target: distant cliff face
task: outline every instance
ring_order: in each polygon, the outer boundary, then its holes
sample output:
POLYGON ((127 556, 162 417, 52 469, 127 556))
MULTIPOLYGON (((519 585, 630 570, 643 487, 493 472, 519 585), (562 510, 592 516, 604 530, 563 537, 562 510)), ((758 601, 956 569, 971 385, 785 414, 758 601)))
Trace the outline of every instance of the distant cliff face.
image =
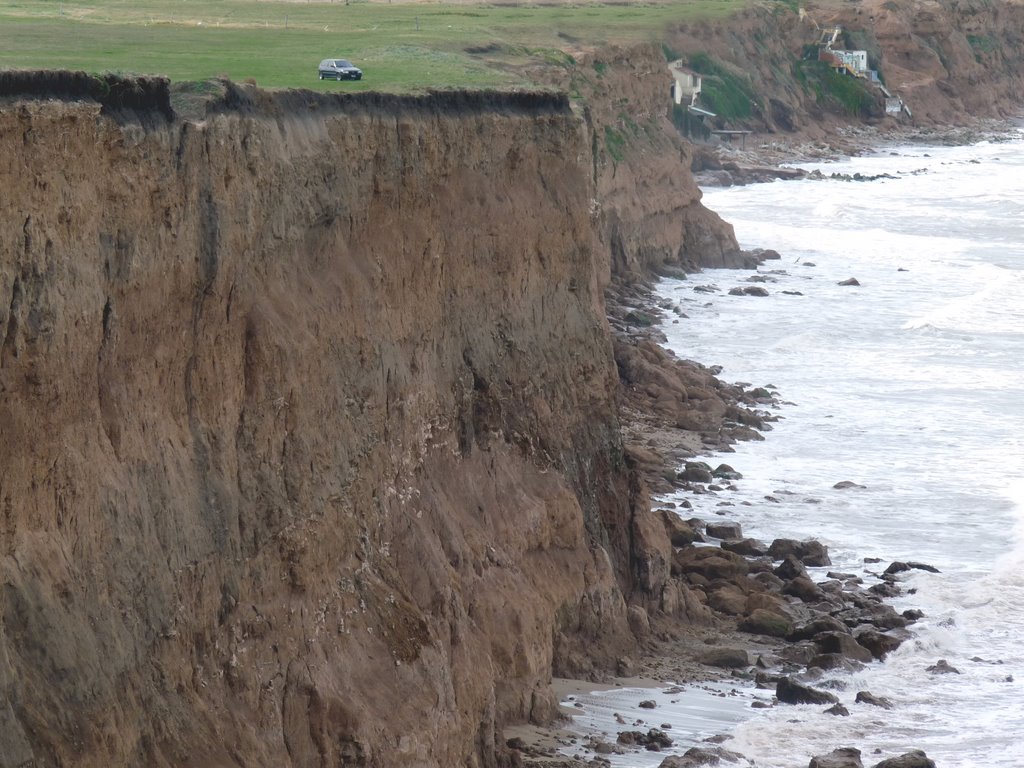
POLYGON ((224 110, 200 123, 168 122, 159 110, 108 117, 95 101, 13 101, 0 107, 0 342, 0 495, 3 590, 0 602, 0 764, 402 766, 493 765, 496 725, 508 719, 549 718, 554 708, 547 683, 553 666, 608 665, 631 647, 620 580, 629 569, 630 490, 615 413, 616 378, 601 296, 606 257, 592 237, 589 147, 583 126, 560 96, 461 94, 420 98, 275 96, 231 89, 224 110))
POLYGON ((872 90, 877 102, 859 113, 821 83, 801 60, 814 56, 821 28, 838 24, 845 30, 840 46, 868 51, 870 65, 877 68, 891 92, 902 95, 913 112, 913 120, 902 118, 904 125, 966 124, 977 118, 1019 116, 1024 99, 1024 4, 1018 0, 967 3, 960 0, 915 0, 906 3, 889 0, 857 0, 853 2, 825 1, 804 4, 805 17, 781 8, 750 8, 725 21, 678 25, 667 33, 668 47, 687 60, 700 53, 711 57, 712 64, 745 84, 752 98, 749 114, 725 115, 724 120, 734 126, 744 125, 759 131, 804 134, 813 138, 822 137, 840 125, 864 120, 896 126, 896 119, 884 117, 880 90, 872 90))
POLYGON ((611 273, 618 279, 627 280, 667 269, 697 270, 702 267, 739 265, 749 263, 740 253, 732 226, 700 203, 702 195, 690 171, 692 147, 671 123, 671 79, 662 50, 655 45, 639 45, 628 48, 607 48, 580 56, 574 63, 532 71, 531 76, 572 94, 575 107, 586 124, 592 149, 589 158, 594 194, 591 207, 599 245, 608 254, 611 273))

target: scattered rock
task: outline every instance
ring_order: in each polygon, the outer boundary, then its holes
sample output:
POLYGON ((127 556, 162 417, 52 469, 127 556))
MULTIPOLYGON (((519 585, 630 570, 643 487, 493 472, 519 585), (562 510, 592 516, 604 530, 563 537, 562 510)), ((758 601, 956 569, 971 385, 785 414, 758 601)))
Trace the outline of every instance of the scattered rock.
MULTIPOLYGON (((845 481, 841 481, 835 484, 832 488, 841 490, 846 489, 866 489, 866 486, 847 480, 845 481)), ((874 560, 871 562, 879 562, 879 560, 874 560)), ((867 557, 864 562, 868 562, 867 557)))
POLYGON ((781 703, 792 704, 837 704, 838 700, 836 696, 828 692, 815 689, 801 684, 795 681, 790 677, 782 677, 776 685, 776 696, 781 703))
POLYGON ((824 713, 836 716, 841 716, 845 717, 850 716, 849 710, 843 705, 838 703, 823 711, 824 713))
POLYGON ((744 296, 766 297, 770 295, 766 289, 760 286, 749 286, 741 287, 737 286, 728 291, 729 295, 740 296, 744 296))
POLYGON ((621 746, 605 741, 598 737, 592 737, 589 742, 590 749, 597 754, 609 755, 612 754, 625 754, 625 750, 621 746))
POLYGON ((658 768, 698 768, 704 766, 722 765, 722 763, 733 764, 740 762, 743 758, 741 754, 719 747, 693 747, 685 752, 682 756, 671 756, 662 761, 658 768))
POLYGON ((644 312, 637 310, 631 310, 625 315, 624 320, 630 325, 642 327, 647 327, 652 326, 655 322, 655 318, 644 312))
POLYGON ((884 697, 878 697, 867 691, 861 691, 856 694, 855 703, 862 703, 886 709, 893 709, 893 703, 888 699, 884 697))
POLYGON ((640 731, 626 731, 618 733, 617 743, 629 746, 640 746, 650 751, 658 751, 672 746, 674 742, 670 737, 661 730, 652 727, 646 734, 640 731))
POLYGON ((856 278, 851 277, 845 280, 839 282, 837 285, 842 286, 859 286, 861 285, 856 278))
POLYGON ((961 674, 959 670, 951 665, 944 659, 939 661, 935 664, 926 668, 927 671, 933 674, 961 674))
POLYGON ((657 707, 657 703, 653 700, 643 700, 637 705, 641 708, 649 709, 653 709, 657 707))
POLYGON ((934 573, 940 573, 939 569, 927 564, 916 562, 907 562, 895 561, 888 566, 883 573, 891 575, 914 569, 922 570, 934 573))
POLYGON ((828 755, 816 756, 812 758, 809 764, 809 768, 863 768, 863 764, 861 760, 861 751, 855 748, 839 748, 828 754, 828 755))
POLYGON ((873 768, 936 768, 936 764, 921 750, 914 750, 898 757, 890 758, 877 763, 873 768))

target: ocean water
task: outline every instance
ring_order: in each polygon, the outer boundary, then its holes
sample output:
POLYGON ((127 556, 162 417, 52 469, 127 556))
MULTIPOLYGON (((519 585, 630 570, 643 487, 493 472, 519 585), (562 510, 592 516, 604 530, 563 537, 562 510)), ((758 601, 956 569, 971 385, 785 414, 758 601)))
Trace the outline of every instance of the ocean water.
POLYGON ((913 627, 915 637, 883 663, 835 679, 851 717, 826 716, 819 705, 753 710, 741 724, 721 723, 735 737, 727 744, 762 766, 804 768, 812 756, 840 747, 858 747, 867 765, 914 748, 924 749, 941 768, 1024 767, 1024 321, 1024 132, 1014 139, 965 147, 902 147, 871 157, 817 166, 825 173, 890 174, 875 181, 802 180, 706 191, 705 204, 733 223, 742 246, 775 248, 783 257, 760 267, 770 297, 727 296, 729 287, 748 285, 749 272, 718 270, 660 284, 660 294, 679 303, 688 316, 664 326, 669 345, 683 357, 722 367, 722 379, 775 386, 786 404, 774 412, 781 417, 764 441, 739 444, 735 453, 706 457, 710 463, 727 462, 745 475, 734 492, 690 497, 697 515, 709 519, 720 513, 743 524, 745 534, 770 541, 772 537, 817 538, 829 544, 834 570, 863 572, 886 567, 863 563, 864 557, 923 561, 942 573, 910 572, 896 608, 919 607, 927 616, 913 627), (860 689, 891 699, 895 709, 887 711, 852 701, 860 689), (925 670, 943 658, 961 674, 936 675, 925 670), (833 485, 848 479, 865 487, 838 491, 833 485), (714 285, 720 293, 694 292, 695 285, 714 285), (854 276, 860 287, 837 285, 854 276))

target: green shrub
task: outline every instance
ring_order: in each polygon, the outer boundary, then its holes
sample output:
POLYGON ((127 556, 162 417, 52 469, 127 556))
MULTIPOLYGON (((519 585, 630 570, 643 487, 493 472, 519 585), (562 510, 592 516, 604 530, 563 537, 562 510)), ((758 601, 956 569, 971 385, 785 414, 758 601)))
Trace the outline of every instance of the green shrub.
POLYGON ((742 120, 751 116, 757 101, 756 93, 752 84, 747 77, 736 72, 704 53, 698 53, 691 56, 689 62, 691 68, 702 75, 701 99, 714 113, 727 120, 742 120))
POLYGON ((817 61, 802 61, 795 64, 794 73, 796 80, 807 89, 815 93, 816 101, 823 106, 833 106, 851 116, 866 116, 872 113, 876 106, 876 98, 870 89, 867 81, 847 75, 838 73, 825 63, 817 61))
POLYGON ((610 125, 606 125, 604 130, 605 134, 605 148, 608 153, 616 163, 621 162, 624 156, 624 150, 626 143, 626 139, 623 134, 610 125))

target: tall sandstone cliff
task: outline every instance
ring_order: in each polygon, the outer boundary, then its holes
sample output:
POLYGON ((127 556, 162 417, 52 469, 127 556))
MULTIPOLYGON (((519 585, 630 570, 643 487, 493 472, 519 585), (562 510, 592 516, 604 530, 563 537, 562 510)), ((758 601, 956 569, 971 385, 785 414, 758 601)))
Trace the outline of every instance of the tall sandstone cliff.
MULTIPOLYGON (((502 723, 552 718, 551 671, 579 674, 610 668, 636 645, 627 623, 627 601, 683 615, 687 603, 668 581, 667 538, 649 520, 643 489, 625 459, 616 408, 617 376, 603 301, 611 261, 600 179, 595 177, 593 129, 559 96, 541 94, 325 97, 299 93, 272 95, 232 85, 202 121, 175 119, 162 82, 127 83, 56 74, 0 82, 0 434, 0 766, 490 766, 500 762, 502 723)), ((673 205, 734 249, 730 231, 701 209, 693 182, 673 205)))

